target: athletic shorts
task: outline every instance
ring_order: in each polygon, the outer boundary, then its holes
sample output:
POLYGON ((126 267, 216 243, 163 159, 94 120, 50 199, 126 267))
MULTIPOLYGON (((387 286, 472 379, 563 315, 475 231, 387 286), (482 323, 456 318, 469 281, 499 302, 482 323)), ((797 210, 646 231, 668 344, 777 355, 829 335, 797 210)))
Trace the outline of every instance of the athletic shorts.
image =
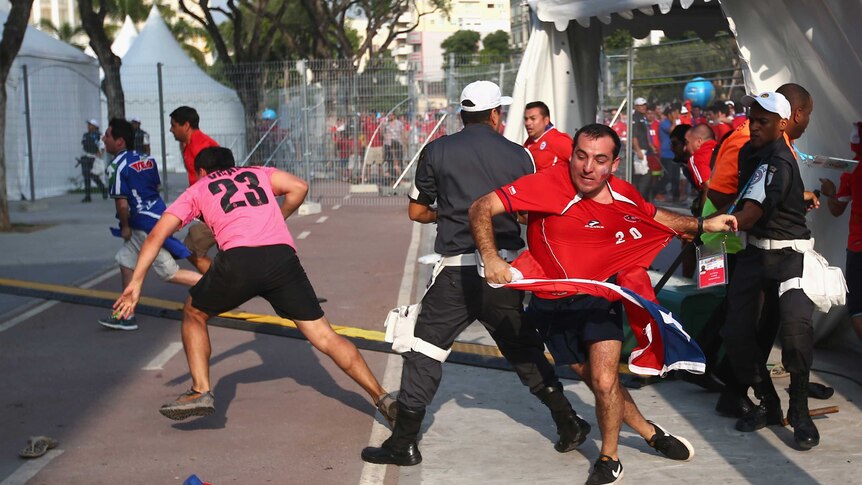
POLYGON ((320 306, 316 295, 294 250, 291 246, 283 244, 257 247, 239 247, 220 252, 215 256, 212 266, 194 287, 189 290, 194 307, 211 315, 225 312, 235 308, 256 296, 263 297, 271 304, 277 315, 293 320, 312 321, 323 317, 324 313, 320 306))
POLYGON ((622 306, 620 302, 610 302, 605 299, 589 295, 579 295, 558 299, 542 299, 533 295, 527 310, 527 315, 538 330, 555 361, 555 365, 588 364, 588 345, 594 342, 610 340, 624 341, 622 325, 622 306))
POLYGON ((846 260, 845 277, 849 292, 847 299, 847 309, 850 316, 862 315, 862 252, 853 252, 848 250, 846 260))
POLYGON ((198 257, 205 257, 211 248, 217 244, 210 228, 205 223, 195 222, 189 226, 188 233, 184 241, 185 246, 191 251, 193 256, 198 257))
MULTIPOLYGON (((115 258, 116 262, 121 266, 130 269, 135 269, 140 251, 142 245, 147 236, 146 232, 139 230, 132 230, 132 234, 129 240, 125 241, 121 249, 116 253, 115 258)), ((169 252, 162 247, 157 254, 156 258, 151 266, 155 273, 164 281, 169 280, 175 276, 180 267, 169 252)))

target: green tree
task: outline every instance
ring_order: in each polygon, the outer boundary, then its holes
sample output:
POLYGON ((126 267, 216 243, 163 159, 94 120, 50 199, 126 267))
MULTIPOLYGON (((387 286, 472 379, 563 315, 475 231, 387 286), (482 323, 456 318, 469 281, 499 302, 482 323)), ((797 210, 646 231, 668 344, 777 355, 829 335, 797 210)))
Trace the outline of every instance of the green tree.
POLYGON ((454 66, 471 64, 479 50, 478 44, 481 37, 478 32, 470 30, 459 30, 442 41, 441 46, 444 50, 444 54, 447 64, 451 54, 454 55, 454 66))
POLYGON ((512 50, 509 44, 509 34, 501 29, 486 35, 482 42, 483 47, 480 56, 480 62, 484 64, 499 63, 505 62, 509 60, 512 54, 512 50))

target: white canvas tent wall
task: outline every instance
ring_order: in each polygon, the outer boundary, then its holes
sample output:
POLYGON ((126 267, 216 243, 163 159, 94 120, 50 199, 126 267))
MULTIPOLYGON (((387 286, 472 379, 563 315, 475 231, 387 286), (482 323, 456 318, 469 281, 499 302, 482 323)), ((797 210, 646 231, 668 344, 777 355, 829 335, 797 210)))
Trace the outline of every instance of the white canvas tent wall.
POLYGON ((200 128, 222 145, 233 149, 235 157, 241 160, 245 153, 243 108, 235 92, 211 78, 188 57, 173 37, 157 9, 153 7, 144 26, 122 60, 121 74, 125 97, 127 117, 139 117, 142 121, 142 127, 150 133, 151 150, 161 163, 160 125, 165 127, 168 171, 184 172, 181 151, 169 131, 169 113, 181 105, 193 106, 201 116, 200 128), (165 119, 159 117, 157 63, 162 63, 164 111, 165 119))
MULTIPOLYGON (((30 197, 30 181, 28 163, 24 86, 22 65, 28 68, 35 193, 36 199, 63 194, 74 187, 73 179, 80 176, 80 169, 75 167, 75 158, 81 154, 81 136, 86 130, 85 119, 99 118, 99 89, 98 62, 75 48, 28 25, 21 48, 13 64, 5 86, 7 96, 5 148, 7 193, 10 200, 30 197)), ((8 15, 0 11, 0 33, 8 15)))
MULTIPOLYGON (((513 93, 515 101, 509 113, 505 136, 520 143, 524 138, 522 117, 524 104, 533 100, 543 100, 551 106, 553 122, 569 133, 595 119, 598 91, 600 37, 616 28, 627 28, 637 37, 643 37, 650 28, 668 33, 693 29, 703 36, 728 26, 735 36, 747 69, 745 76, 749 92, 773 90, 785 82, 795 82, 807 88, 815 99, 814 113, 806 135, 796 144, 803 152, 848 157, 850 122, 862 119, 862 94, 857 81, 862 78, 862 31, 857 27, 862 14, 862 3, 836 0, 626 0, 529 0, 535 16, 532 33, 513 93)), ((822 208, 808 216, 819 250, 833 265, 844 266, 848 215, 836 220, 822 208)), ((820 177, 838 178, 838 172, 803 166, 802 174, 807 187, 816 189, 820 177)))

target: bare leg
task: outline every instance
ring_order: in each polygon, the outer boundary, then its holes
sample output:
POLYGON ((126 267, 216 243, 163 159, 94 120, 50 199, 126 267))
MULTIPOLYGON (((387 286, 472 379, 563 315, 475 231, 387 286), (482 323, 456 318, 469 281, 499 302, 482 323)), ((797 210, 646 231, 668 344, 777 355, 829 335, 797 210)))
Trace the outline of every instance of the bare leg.
MULTIPOLYGON (((627 389, 620 383, 620 391, 624 401, 623 422, 634 430, 646 440, 651 439, 655 433, 654 427, 648 423, 637 407, 627 389)), ((590 365, 586 364, 574 364, 570 366, 582 379, 592 391, 593 385, 590 376, 590 365)))
POLYGON ((619 434, 624 413, 624 401, 618 374, 618 365, 621 349, 621 342, 613 340, 595 342, 589 345, 589 352, 590 372, 593 392, 596 398, 596 412, 602 437, 601 454, 609 456, 618 461, 618 448, 619 434))
POLYGON ((180 269, 172 278, 167 281, 172 283, 179 284, 187 286, 193 286, 200 280, 203 275, 197 272, 183 269, 180 269))
POLYGON ((205 274, 209 269, 213 261, 207 256, 198 256, 192 255, 187 258, 189 262, 193 264, 198 270, 201 274, 205 274))
POLYGON ((206 321, 211 317, 206 313, 192 306, 190 296, 184 305, 182 328, 182 340, 192 379, 192 388, 196 391, 201 393, 211 390, 209 375, 209 361, 211 353, 211 345, 206 321))
POLYGON ((357 349, 350 341, 340 336, 333 331, 327 319, 323 316, 320 320, 308 321, 295 321, 297 327, 308 339, 314 347, 328 356, 349 376, 367 392, 375 404, 380 396, 386 393, 368 367, 366 362, 357 349))

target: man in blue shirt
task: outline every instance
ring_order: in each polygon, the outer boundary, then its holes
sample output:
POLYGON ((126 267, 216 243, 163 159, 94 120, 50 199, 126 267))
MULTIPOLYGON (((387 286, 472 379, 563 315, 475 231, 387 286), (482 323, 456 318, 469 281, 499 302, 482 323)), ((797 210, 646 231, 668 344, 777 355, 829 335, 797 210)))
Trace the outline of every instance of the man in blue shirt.
MULTIPOLYGON (((119 228, 112 228, 111 233, 125 241, 115 258, 120 267, 124 289, 131 280, 141 245, 164 211, 166 206, 159 193, 160 180, 156 161, 147 155, 142 155, 130 149, 134 138, 132 125, 124 119, 113 118, 103 137, 106 151, 116 156, 111 163, 110 195, 115 202, 119 228)), ((172 237, 165 242, 152 267, 162 280, 189 286, 193 286, 202 277, 200 273, 179 268, 175 260, 187 258, 191 252, 178 240, 172 237)), ((138 328, 134 314, 124 319, 111 316, 99 320, 100 324, 108 328, 124 330, 134 330, 138 328)))
POLYGON ((660 151, 660 159, 665 171, 665 178, 663 176, 661 190, 665 189, 665 184, 670 183, 672 197, 674 202, 679 202, 680 198, 680 166, 674 162, 674 153, 671 146, 671 140, 670 135, 673 130, 679 123, 679 112, 680 108, 678 104, 674 104, 667 110, 665 118, 659 123, 659 135, 661 144, 660 151))

